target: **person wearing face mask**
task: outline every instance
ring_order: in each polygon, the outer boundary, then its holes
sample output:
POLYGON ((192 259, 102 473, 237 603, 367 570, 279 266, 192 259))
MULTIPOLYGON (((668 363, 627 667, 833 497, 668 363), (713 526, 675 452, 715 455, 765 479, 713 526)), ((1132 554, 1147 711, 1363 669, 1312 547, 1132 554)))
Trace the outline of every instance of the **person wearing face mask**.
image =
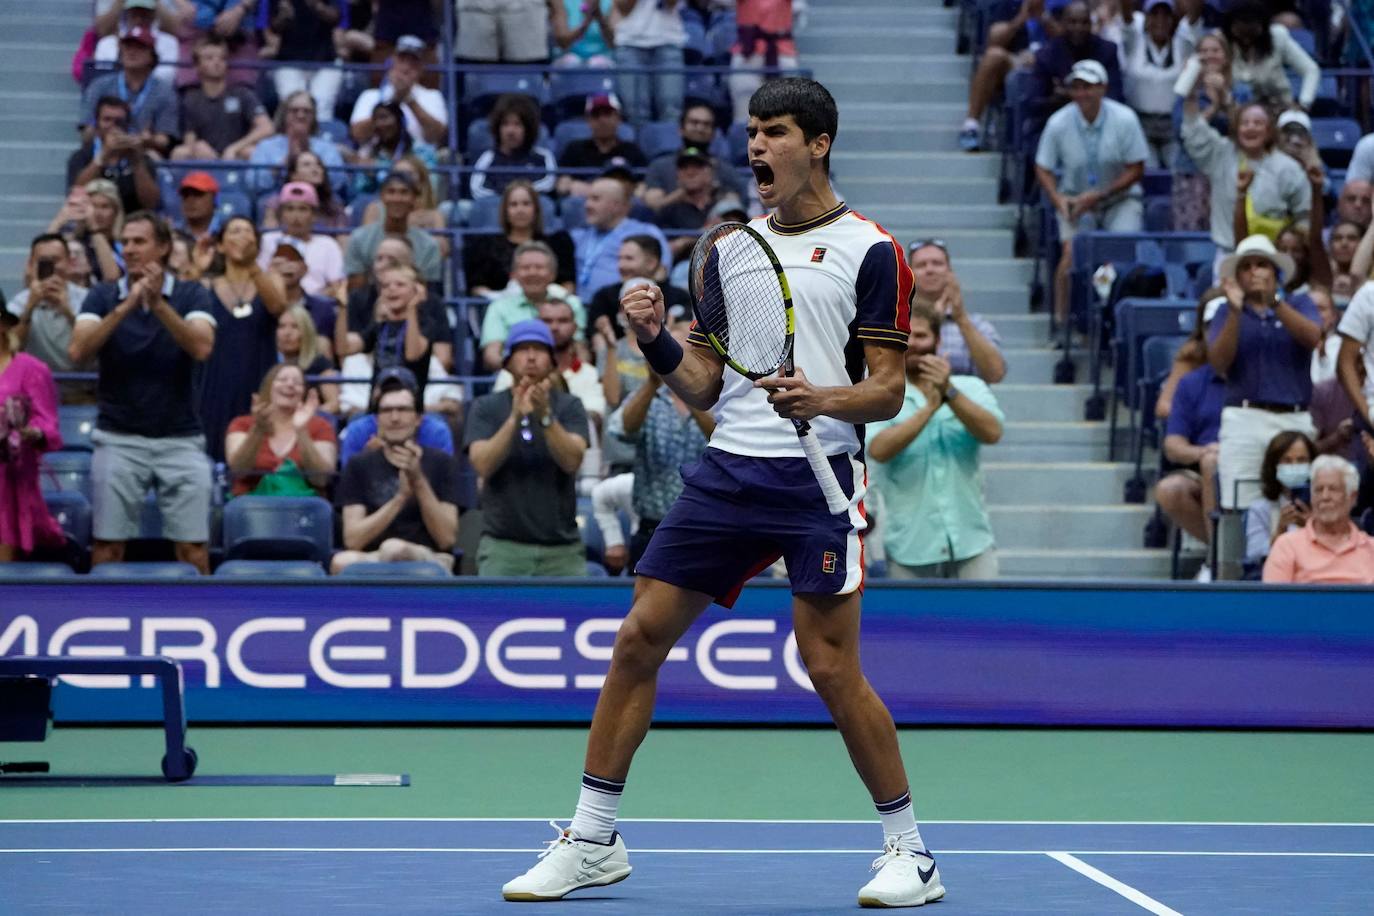
POLYGON ((1268 444, 1260 470, 1260 495, 1249 504, 1245 511, 1245 551, 1244 562, 1245 578, 1256 579, 1274 543, 1283 533, 1306 525, 1311 513, 1311 463, 1317 454, 1316 445, 1306 434, 1295 431, 1278 433, 1268 444))
POLYGON ((1278 583, 1344 584, 1374 584, 1374 539, 1355 525, 1351 518, 1359 487, 1359 474, 1355 467, 1339 456, 1323 455, 1311 464, 1312 509, 1309 520, 1302 528, 1284 533, 1275 540, 1263 568, 1263 581, 1278 583))
POLYGON ((1294 268, 1290 258, 1278 253, 1267 237, 1258 234, 1245 239, 1221 265, 1225 301, 1209 322, 1208 360, 1216 373, 1228 379, 1219 439, 1218 468, 1221 480, 1221 507, 1233 508, 1247 501, 1254 487, 1244 482, 1255 478, 1266 446, 1278 432, 1295 431, 1310 437, 1315 432, 1308 409, 1311 396, 1311 353, 1321 341, 1320 317, 1311 302, 1305 298, 1285 299, 1278 295, 1279 278, 1294 268))

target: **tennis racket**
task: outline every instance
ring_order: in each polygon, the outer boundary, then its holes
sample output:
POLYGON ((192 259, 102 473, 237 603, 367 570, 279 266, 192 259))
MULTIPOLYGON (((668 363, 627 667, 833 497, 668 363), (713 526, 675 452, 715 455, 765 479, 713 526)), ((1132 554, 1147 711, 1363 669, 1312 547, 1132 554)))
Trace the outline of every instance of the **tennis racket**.
MULTIPOLYGON (((788 281, 776 254, 758 232, 740 222, 724 222, 707 230, 695 244, 689 266, 689 287, 698 328, 729 367, 752 381, 782 372, 784 376, 793 376, 794 312, 788 281)), ((806 421, 792 419, 799 440, 832 514, 846 514, 850 506, 826 457, 806 421)))

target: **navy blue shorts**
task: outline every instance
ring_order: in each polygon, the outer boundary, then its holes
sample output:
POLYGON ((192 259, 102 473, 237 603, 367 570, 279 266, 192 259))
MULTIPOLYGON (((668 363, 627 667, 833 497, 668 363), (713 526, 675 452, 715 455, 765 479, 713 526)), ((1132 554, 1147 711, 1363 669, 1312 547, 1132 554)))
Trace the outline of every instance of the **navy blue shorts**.
POLYGON ((732 606, 745 582, 781 558, 785 559, 793 594, 846 594, 862 588, 865 475, 864 465, 845 454, 829 458, 841 488, 851 500, 848 515, 832 515, 806 458, 760 458, 740 456, 707 447, 699 461, 683 468, 684 490, 655 531, 634 573, 710 595, 725 608, 732 606))

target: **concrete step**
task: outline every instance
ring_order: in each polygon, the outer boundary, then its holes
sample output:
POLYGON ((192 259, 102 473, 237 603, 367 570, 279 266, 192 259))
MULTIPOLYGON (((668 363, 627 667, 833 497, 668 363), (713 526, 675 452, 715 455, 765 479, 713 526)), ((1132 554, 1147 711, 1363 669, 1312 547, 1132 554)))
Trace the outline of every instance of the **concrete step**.
MULTIPOLYGON (((847 175, 883 175, 995 179, 999 177, 999 161, 996 157, 971 155, 960 152, 937 153, 933 152, 918 153, 906 150, 903 143, 898 150, 865 152, 849 150, 841 142, 832 157, 832 173, 842 178, 847 175)), ((847 133, 842 131, 840 136, 847 138, 847 133)))
MULTIPOLYGON (((1096 462, 1022 463, 997 461, 985 461, 982 466, 985 484, 985 498, 989 504, 1012 505, 1025 501, 1040 504, 1108 504, 1119 503, 1123 485, 1133 472, 1132 465, 1120 462, 1096 462)), ((996 457, 998 453, 996 446, 983 453, 985 458, 996 457)), ((1000 399, 1007 386, 998 386, 997 390, 1000 399)))
POLYGON ((877 219, 887 230, 904 241, 935 237, 944 239, 944 232, 962 230, 994 230, 1011 235, 1015 227, 1016 207, 992 203, 974 203, 957 207, 933 204, 893 211, 893 197, 883 195, 879 186, 873 185, 850 192, 849 184, 837 181, 836 186, 842 198, 855 210, 867 218, 877 219), (884 214, 887 218, 880 218, 874 214, 884 214))
POLYGON ((4 14, 4 23, 9 34, 21 34, 34 41, 65 46, 68 62, 81 39, 91 18, 88 13, 84 18, 79 17, 75 18, 42 14, 4 14))
MULTIPOLYGON (((881 67, 870 66, 861 58, 846 69, 837 68, 833 71, 815 70, 816 78, 822 81, 838 101, 842 113, 849 102, 878 102, 900 96, 900 90, 894 90, 894 76, 881 67)), ((912 85, 912 92, 919 91, 921 98, 930 102, 926 109, 933 112, 940 106, 966 107, 969 90, 969 76, 924 78, 914 63, 909 73, 901 77, 903 86, 912 85)))
POLYGON ((46 231, 52 217, 60 203, 60 198, 54 198, 51 203, 51 212, 45 212, 48 207, 35 207, 30 209, 27 214, 21 217, 5 217, 0 225, 0 245, 12 245, 27 244, 33 237, 46 231))
MULTIPOLYGON (((1008 444, 1005 439, 984 453, 985 459, 1005 463, 1046 464, 1053 463, 1108 462, 1107 449, 1105 445, 1091 447, 1078 443, 1008 444)), ((1121 459, 1122 452, 1118 451, 1116 458, 1121 459)))
POLYGON ((1025 504, 1021 505, 989 505, 988 509, 998 547, 1050 549, 1118 549, 1138 547, 1141 543, 1143 528, 1153 512, 1153 507, 1130 505, 1092 505, 1025 504))
MULTIPOLYGON (((0 40, 0 59, 4 60, 7 71, 11 68, 50 72, 56 69, 65 71, 70 81, 70 63, 75 47, 62 42, 43 42, 36 36, 31 36, 32 40, 23 41, 7 40, 0 40)), ((20 31, 6 20, 4 36, 9 39, 20 31)))
POLYGON ((62 105, 63 113, 59 115, 29 114, 10 116, 0 115, 1 118, 13 124, 23 124, 15 129, 16 134, 22 133, 22 138, 26 141, 49 143, 66 143, 73 151, 79 144, 79 136, 76 127, 77 118, 65 112, 66 105, 62 105))
POLYGON ((1004 425, 1004 433, 999 445, 1015 446, 1048 444, 1081 446, 1086 448, 1105 447, 1108 441, 1109 431, 1107 423, 1076 420, 1055 421, 1023 420, 1012 418, 1004 425))
POLYGON ((0 288, 4 289, 11 296, 20 290, 24 269, 29 253, 28 240, 25 240, 23 246, 13 245, 0 246, 0 288))
MULTIPOLYGON (((961 284, 966 306, 969 310, 983 315, 996 324, 1002 321, 1005 317, 1035 319, 1044 323, 1043 327, 1048 328, 1048 317, 1044 314, 1031 314, 1028 310, 1028 281, 994 282, 969 270, 964 262, 958 264, 961 284)), ((1040 346, 1048 339, 1047 329, 1044 335, 1027 337, 1028 346, 1040 346)), ((1003 263, 1018 264, 1022 262, 1012 261, 1003 263)))
MULTIPOLYGON (((50 92, 69 91, 75 88, 71 78, 69 66, 72 50, 67 50, 65 59, 57 59, 49 61, 41 67, 18 67, 6 70, 3 84, 5 91, 24 92, 50 92)), ((68 104, 74 115, 80 98, 74 91, 69 97, 68 104)))
POLYGON ((1091 392, 1091 386, 1080 385, 1028 384, 1002 382, 992 388, 1006 418, 1012 421, 1074 422, 1082 419, 1083 402, 1091 392))
POLYGON ((999 544, 998 555, 1001 577, 1007 579, 1106 579, 1115 580, 1138 579, 1168 579, 1170 571, 1170 553, 1166 550, 1126 549, 1061 550, 1026 548, 1005 549, 999 544))
POLYGON ((903 219, 889 217, 890 221, 914 224, 927 220, 932 205, 942 206, 976 204, 997 205, 997 182, 991 178, 956 178, 925 175, 911 176, 849 175, 842 179, 846 187, 856 192, 880 195, 889 202, 886 206, 887 211, 903 219))
POLYGON ((914 240, 938 236, 945 242, 952 258, 961 263, 964 258, 993 259, 1007 260, 1012 257, 1013 238, 1007 229, 998 227, 955 228, 947 224, 917 226, 913 228, 896 219, 879 206, 859 210, 866 218, 876 221, 904 247, 914 240), (907 228, 893 228, 900 224, 907 228))
MULTIPOLYGON (((1042 347, 1032 346, 1031 347, 1003 348, 1003 354, 1008 366, 1008 373, 1005 381, 1009 383, 1050 384, 1054 383, 1054 369, 1060 360, 1062 353, 1042 347)), ((1086 357, 1075 357, 1078 381, 1083 379, 1086 362, 1086 357)))
POLYGON ((56 211, 51 195, 0 195, 0 230, 9 220, 43 217, 45 222, 53 215, 49 210, 56 211))
POLYGON ((31 92, 10 91, 7 87, 0 90, 0 118, 26 117, 66 118, 74 133, 79 114, 78 110, 79 94, 73 82, 63 91, 31 92))
POLYGON ((41 168, 42 160, 36 156, 20 168, 0 168, 0 195, 27 194, 35 194, 40 193, 53 195, 54 212, 66 190, 65 180, 66 162, 67 156, 59 158, 49 158, 49 168, 41 168))
POLYGON ((882 68, 888 85, 899 82, 905 86, 920 87, 922 94, 927 81, 962 81, 966 92, 971 73, 970 57, 953 54, 953 34, 951 30, 949 47, 946 53, 914 55, 909 51, 886 53, 870 52, 857 59, 850 55, 835 52, 827 47, 823 53, 805 54, 804 65, 812 69, 818 74, 824 73, 828 75, 844 73, 858 65, 882 68))
POLYGON ((809 60, 812 54, 854 55, 856 59, 867 54, 889 54, 908 53, 916 55, 946 55, 955 52, 956 41, 952 28, 909 27, 895 23, 892 28, 879 30, 844 26, 829 27, 822 31, 810 28, 797 39, 798 50, 803 61, 809 60))
MULTIPOLYGON (((957 260, 956 265, 964 291, 996 289, 1003 292, 1010 288, 1018 288, 1023 296, 1033 276, 1035 266, 1030 260, 998 258, 971 258, 957 260)), ((1024 297, 1019 310, 1024 312, 1024 297)), ((989 311, 978 305, 977 310, 989 311)))
POLYGON ((852 3, 809 6, 805 36, 819 36, 833 29, 868 29, 878 32, 895 27, 918 27, 932 29, 947 29, 951 37, 958 20, 958 10, 935 5, 929 6, 902 5, 895 8, 890 5, 876 5, 852 3))
MULTIPOLYGON (((1041 314, 1031 314, 1024 311, 1024 296, 1022 304, 1022 314, 991 314, 985 315, 993 324, 1002 342, 1003 348, 1023 348, 1039 346, 1048 338, 1049 322, 1048 316, 1041 314)), ((1058 388, 1067 386, 1053 386, 1058 388)))
MULTIPOLYGON (((67 160, 77 146, 76 142, 9 140, 0 139, 0 175, 26 170, 53 169, 64 175, 67 160)), ((11 193, 8 189, 0 188, 0 193, 11 193)))

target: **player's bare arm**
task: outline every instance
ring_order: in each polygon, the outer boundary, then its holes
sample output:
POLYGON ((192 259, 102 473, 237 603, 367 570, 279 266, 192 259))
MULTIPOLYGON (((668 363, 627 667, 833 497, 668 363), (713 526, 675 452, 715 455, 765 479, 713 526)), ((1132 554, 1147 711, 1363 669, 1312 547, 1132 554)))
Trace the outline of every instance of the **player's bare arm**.
MULTIPOLYGON (((702 347, 687 347, 674 371, 662 374, 663 381, 688 405, 697 410, 708 410, 715 405, 722 390, 724 363, 714 352, 702 347)), ((629 290, 621 300, 621 305, 631 328, 642 347, 655 341, 664 330, 665 306, 662 291, 656 286, 642 285, 629 290)))
POLYGON ((754 386, 769 390, 768 400, 780 417, 791 419, 810 420, 818 416, 826 416, 852 423, 867 423, 892 418, 902 408, 905 386, 903 351, 894 347, 873 343, 865 343, 864 351, 869 370, 868 377, 851 386, 821 387, 810 384, 799 365, 791 377, 775 376, 757 380, 754 386))

